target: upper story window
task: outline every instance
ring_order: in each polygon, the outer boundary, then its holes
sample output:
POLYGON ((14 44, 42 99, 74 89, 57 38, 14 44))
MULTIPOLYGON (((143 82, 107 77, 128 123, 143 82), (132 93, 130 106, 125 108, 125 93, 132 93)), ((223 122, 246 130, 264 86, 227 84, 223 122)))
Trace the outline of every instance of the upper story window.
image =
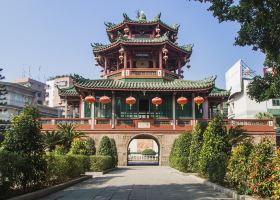
POLYGON ((280 106, 280 99, 272 99, 272 106, 280 106))

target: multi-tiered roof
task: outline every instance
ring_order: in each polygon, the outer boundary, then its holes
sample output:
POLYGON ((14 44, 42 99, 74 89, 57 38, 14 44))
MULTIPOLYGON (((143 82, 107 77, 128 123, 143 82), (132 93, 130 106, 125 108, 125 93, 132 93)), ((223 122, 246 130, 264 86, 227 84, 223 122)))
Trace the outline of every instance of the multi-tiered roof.
POLYGON ((161 21, 161 14, 159 14, 152 20, 148 21, 145 15, 142 11, 137 14, 136 20, 130 19, 127 14, 123 14, 124 19, 121 23, 115 24, 109 22, 105 23, 107 33, 110 43, 106 44, 96 43, 92 44, 93 52, 97 65, 102 67, 102 75, 103 79, 93 80, 86 79, 77 75, 73 76, 74 83, 74 87, 62 90, 60 90, 60 95, 67 96, 82 94, 83 96, 95 91, 173 91, 198 92, 215 97, 224 97, 229 94, 225 91, 215 87, 215 77, 211 77, 206 79, 195 81, 183 80, 183 67, 186 66, 189 68, 189 63, 193 45, 179 45, 177 42, 177 36, 179 28, 177 24, 171 26, 166 24, 161 21))

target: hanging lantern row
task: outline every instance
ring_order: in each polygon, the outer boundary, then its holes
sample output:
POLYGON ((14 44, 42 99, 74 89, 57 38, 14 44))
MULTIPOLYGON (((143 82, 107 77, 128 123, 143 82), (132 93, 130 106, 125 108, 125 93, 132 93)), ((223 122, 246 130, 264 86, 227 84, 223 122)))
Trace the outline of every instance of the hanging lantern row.
MULTIPOLYGON (((86 102, 86 103, 91 104, 95 103, 96 101, 95 97, 94 97, 91 95, 87 96, 84 98, 83 96, 79 96, 82 98, 80 99, 86 102)), ((107 96, 102 96, 101 98, 100 96, 99 102, 102 104, 107 104, 111 102, 110 98, 107 96)))
POLYGON ((120 52, 119 58, 121 62, 122 63, 123 63, 124 55, 124 50, 121 46, 121 49, 119 49, 119 54, 120 52))
POLYGON ((134 97, 130 96, 131 97, 127 97, 126 100, 126 105, 127 103, 130 107, 130 110, 135 103, 136 103, 136 99, 134 97))
POLYGON ((180 97, 177 99, 177 103, 180 105, 181 105, 183 111, 183 109, 184 105, 188 103, 188 99, 184 97, 180 97))
POLYGON ((168 54, 167 56, 168 50, 168 49, 164 47, 162 50, 162 51, 164 54, 163 58, 165 62, 166 63, 168 59, 168 54))

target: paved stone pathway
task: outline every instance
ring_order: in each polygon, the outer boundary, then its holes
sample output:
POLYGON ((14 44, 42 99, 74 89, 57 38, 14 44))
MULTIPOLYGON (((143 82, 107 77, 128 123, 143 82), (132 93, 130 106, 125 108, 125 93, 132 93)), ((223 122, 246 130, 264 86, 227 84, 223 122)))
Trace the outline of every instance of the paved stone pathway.
POLYGON ((42 199, 43 200, 79 200, 77 199, 86 200, 188 200, 186 199, 195 200, 212 199, 227 200, 232 199, 221 193, 216 192, 211 188, 201 183, 191 175, 183 175, 168 167, 152 166, 132 166, 128 167, 122 167, 121 169, 113 171, 103 176, 93 178, 53 194, 42 199))

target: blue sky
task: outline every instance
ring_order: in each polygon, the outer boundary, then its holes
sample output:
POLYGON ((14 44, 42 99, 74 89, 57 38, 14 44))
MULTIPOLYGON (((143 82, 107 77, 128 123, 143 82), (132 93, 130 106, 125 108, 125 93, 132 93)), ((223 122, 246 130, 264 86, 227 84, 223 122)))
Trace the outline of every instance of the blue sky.
POLYGON ((90 43, 98 42, 109 43, 105 30, 104 21, 117 23, 123 20, 122 13, 127 13, 130 18, 135 18, 137 10, 143 10, 149 20, 161 11, 163 21, 169 24, 180 24, 178 44, 195 44, 191 60, 191 69, 184 68, 185 79, 201 79, 213 75, 218 75, 216 83, 220 87, 225 87, 224 73, 241 57, 256 73, 261 73, 264 57, 262 53, 252 51, 250 47, 239 47, 233 45, 239 26, 233 22, 229 22, 220 24, 207 9, 208 5, 186 0, 140 0, 104 0, 100 1, 89 0, 0 0, 0 67, 3 67, 7 82, 30 74, 33 78, 43 80, 51 76, 65 74, 76 73, 89 78, 99 78, 101 68, 95 66, 90 43))

